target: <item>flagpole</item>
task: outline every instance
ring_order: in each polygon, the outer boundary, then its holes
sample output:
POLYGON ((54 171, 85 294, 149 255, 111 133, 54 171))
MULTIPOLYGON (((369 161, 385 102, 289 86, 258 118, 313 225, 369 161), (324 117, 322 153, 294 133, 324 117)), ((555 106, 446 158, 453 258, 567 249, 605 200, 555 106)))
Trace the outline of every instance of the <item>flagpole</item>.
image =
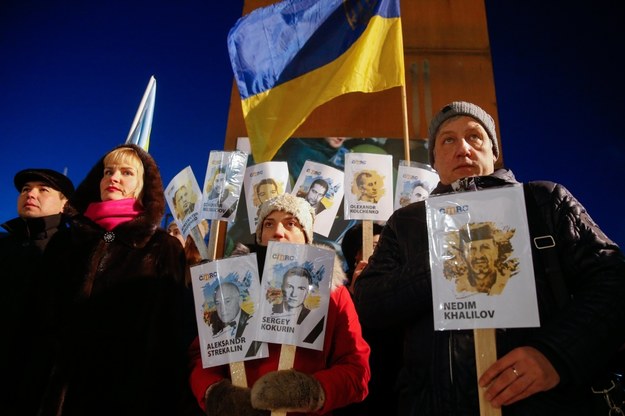
POLYGON ((404 152, 405 152, 404 159, 408 162, 410 162, 410 149, 409 136, 407 100, 406 88, 405 83, 401 87, 402 111, 403 124, 403 128, 404 152))
POLYGON ((153 87, 156 81, 154 76, 152 75, 147 86, 143 96, 132 124, 130 129, 126 140, 128 141, 131 137, 137 126, 142 116, 142 114, 153 87))

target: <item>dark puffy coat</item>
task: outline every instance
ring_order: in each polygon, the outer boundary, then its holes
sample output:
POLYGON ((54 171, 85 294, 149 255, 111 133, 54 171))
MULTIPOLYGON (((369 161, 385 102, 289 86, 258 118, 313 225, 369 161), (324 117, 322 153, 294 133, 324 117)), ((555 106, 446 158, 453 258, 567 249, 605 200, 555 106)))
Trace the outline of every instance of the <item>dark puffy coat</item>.
POLYGON ((42 311, 49 325, 47 335, 56 348, 57 360, 44 406, 44 415, 54 414, 63 396, 62 415, 174 415, 182 413, 181 406, 189 391, 186 379, 186 349, 191 340, 184 332, 186 328, 188 292, 184 284, 185 262, 183 249, 179 242, 159 227, 165 205, 161 178, 154 160, 140 148, 129 144, 138 152, 145 168, 142 204, 145 211, 131 221, 119 225, 112 230, 113 240, 105 239, 106 230, 82 215, 90 203, 100 201, 99 183, 103 173, 103 159, 97 163, 77 189, 70 202, 72 206, 66 213, 71 216, 70 232, 58 233, 49 244, 46 258, 52 265, 53 275, 46 276, 45 307, 42 311))
POLYGON ((38 337, 35 324, 38 311, 33 301, 37 277, 47 272, 47 268, 42 266, 43 251, 51 238, 63 225, 61 214, 35 218, 15 218, 1 225, 8 232, 0 238, 0 264, 2 288, 0 295, 0 328, 2 328, 2 342, 0 342, 0 373, 3 379, 3 387, 0 391, 0 415, 27 415, 36 413, 40 397, 45 386, 46 375, 49 370, 50 358, 46 351, 35 347, 38 337))
MULTIPOLYGON (((556 241, 561 270, 573 300, 564 308, 558 308, 541 259, 533 255, 541 328, 497 329, 497 353, 501 356, 516 347, 526 345, 535 347, 549 359, 561 377, 559 385, 547 392, 539 393, 503 409, 503 415, 589 415, 591 403, 590 380, 625 340, 625 260, 620 250, 595 224, 582 206, 563 186, 548 182, 534 182, 530 186, 543 217, 556 241)), ((356 282, 355 301, 363 326, 384 327, 391 320, 401 322, 405 329, 403 370, 400 376, 400 415, 478 415, 479 410, 473 336, 473 331, 433 331, 432 296, 425 203, 419 202, 397 210, 390 218, 367 268, 356 282)), ((498 170, 491 176, 471 178, 478 189, 517 183, 510 171, 498 170)), ((452 192, 451 187, 439 186, 434 193, 452 192)))

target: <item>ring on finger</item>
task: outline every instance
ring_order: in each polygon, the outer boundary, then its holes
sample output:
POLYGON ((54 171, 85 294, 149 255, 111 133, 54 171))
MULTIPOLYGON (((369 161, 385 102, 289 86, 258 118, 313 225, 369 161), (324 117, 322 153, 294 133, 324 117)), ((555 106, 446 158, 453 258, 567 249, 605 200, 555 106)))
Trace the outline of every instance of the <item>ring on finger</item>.
POLYGON ((520 374, 515 367, 512 367, 512 371, 518 379, 520 376, 520 374))

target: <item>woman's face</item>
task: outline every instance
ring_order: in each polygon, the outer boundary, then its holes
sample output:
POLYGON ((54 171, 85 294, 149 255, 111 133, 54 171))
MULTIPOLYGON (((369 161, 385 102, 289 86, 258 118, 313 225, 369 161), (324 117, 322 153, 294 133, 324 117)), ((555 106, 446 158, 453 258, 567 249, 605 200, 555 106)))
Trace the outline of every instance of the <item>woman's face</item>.
POLYGON ((138 189, 139 181, 137 168, 129 164, 116 164, 112 165, 105 165, 103 175, 100 184, 101 201, 118 200, 137 197, 136 192, 138 189))
POLYGON ((299 222, 296 217, 291 214, 284 211, 272 211, 264 220, 262 226, 261 245, 266 246, 270 240, 303 244, 306 244, 306 237, 302 226, 299 222))

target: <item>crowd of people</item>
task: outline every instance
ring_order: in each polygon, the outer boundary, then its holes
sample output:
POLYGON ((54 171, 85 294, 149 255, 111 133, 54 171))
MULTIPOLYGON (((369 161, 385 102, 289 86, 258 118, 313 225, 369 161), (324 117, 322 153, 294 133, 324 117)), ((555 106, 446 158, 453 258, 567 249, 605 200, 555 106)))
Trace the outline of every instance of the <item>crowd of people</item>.
MULTIPOLYGON (((232 382, 227 365, 203 368, 188 269, 202 260, 192 238, 183 238, 174 221, 164 230, 165 199, 159 170, 153 157, 137 145, 119 145, 101 157, 77 187, 65 175, 47 168, 28 168, 16 173, 17 217, 1 225, 6 231, 0 238, 0 265, 5 286, 0 303, 4 340, 1 344, 0 369, 6 380, 0 399, 0 408, 5 415, 268 415, 272 412, 366 416, 375 414, 420 415, 480 415, 480 391, 490 407, 501 408, 504 416, 569 414, 586 416, 598 411, 591 385, 625 344, 625 256, 563 185, 545 181, 524 183, 540 327, 496 330, 497 358, 482 374, 477 372, 473 330, 434 330, 433 268, 425 200, 399 207, 384 224, 373 224, 373 255, 362 258, 362 228, 358 225, 345 232, 334 262, 322 350, 296 348, 292 369, 280 368, 280 344, 268 343, 268 357, 245 361, 246 388, 232 382), (547 237, 549 245, 537 244, 547 237)), ((495 168, 500 152, 494 119, 477 104, 459 101, 444 106, 431 120, 428 145, 430 162, 441 180, 429 197, 520 185, 509 168, 495 168)), ((253 244, 240 244, 233 255, 256 253, 259 271, 263 271, 269 242, 316 245, 313 228, 317 206, 329 186, 313 182, 305 195, 279 194, 268 182, 258 189, 258 221, 253 244)), ((460 231, 458 251, 475 294, 491 296, 500 276, 496 270, 502 250, 490 227, 482 225, 460 231)), ((310 312, 305 302, 313 286, 310 271, 298 266, 285 272, 281 288, 281 302, 274 305, 273 313, 297 315, 300 324, 310 312)), ((251 316, 242 309, 238 286, 224 282, 215 292, 214 337, 227 330, 242 335, 251 316)), ((338 167, 342 162, 344 137, 316 141, 314 149, 338 167)), ((361 180, 363 199, 373 185, 361 180)))

